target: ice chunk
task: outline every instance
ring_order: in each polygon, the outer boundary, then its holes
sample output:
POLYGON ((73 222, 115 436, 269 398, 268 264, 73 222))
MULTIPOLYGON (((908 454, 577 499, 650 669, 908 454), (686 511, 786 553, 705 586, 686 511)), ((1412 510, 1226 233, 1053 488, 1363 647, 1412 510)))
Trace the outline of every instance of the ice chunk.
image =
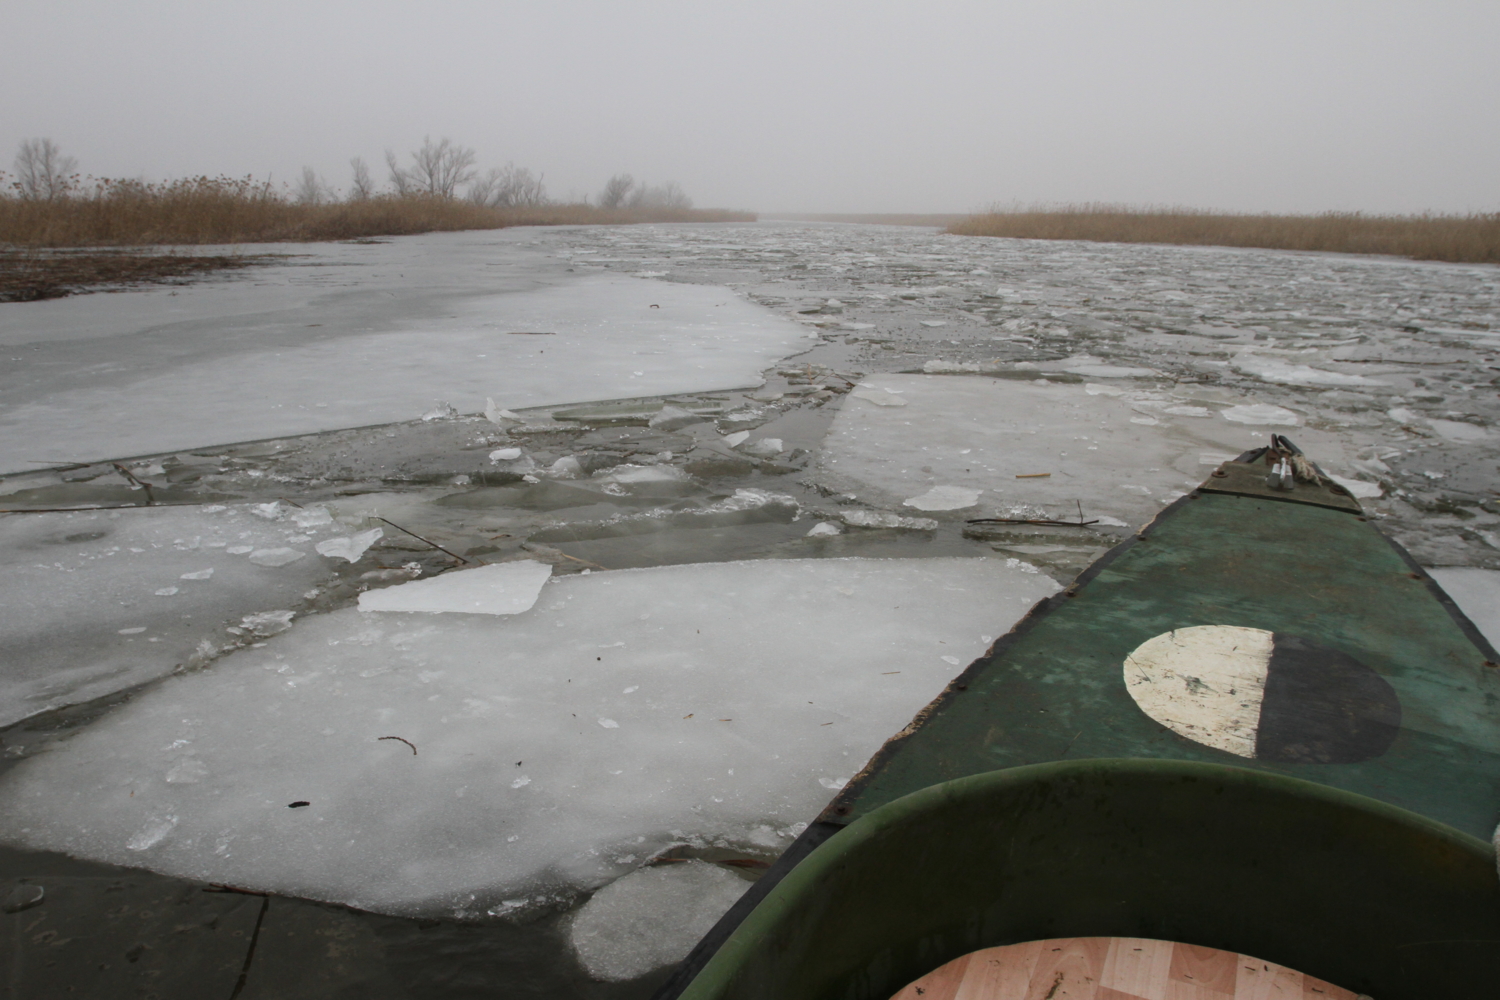
POLYGON ((743 446, 740 450, 744 453, 754 457, 771 458, 781 454, 785 449, 781 438, 763 438, 743 446))
POLYGON ((919 321, 921 326, 931 328, 937 328, 947 326, 947 321, 941 320, 923 320, 919 321))
POLYGON ((1299 426, 1303 419, 1292 410, 1269 404, 1243 404, 1225 408, 1219 414, 1226 420, 1237 423, 1261 426, 1299 426))
POLYGON ((292 610, 281 609, 248 615, 241 619, 241 628, 259 638, 265 638, 285 631, 291 627, 295 614, 292 610))
POLYGON ((831 522, 824 521, 815 525, 806 533, 808 537, 822 537, 838 535, 842 533, 842 529, 837 525, 831 522))
POLYGON ((489 459, 492 463, 509 462, 519 460, 522 456, 523 452, 521 448, 517 447, 505 447, 494 450, 489 453, 489 459))
POLYGON ((1493 646, 1500 647, 1500 571, 1472 568, 1443 568, 1427 570, 1493 646))
POLYGON ((984 651, 980 633, 1001 634, 1057 586, 991 558, 932 559, 780 559, 601 572, 559 578, 547 585, 548 597, 525 615, 372 615, 351 608, 303 618, 289 631, 147 690, 0 777, 0 840, 191 877, 395 912, 449 914, 460 905, 474 912, 544 890, 585 891, 630 871, 641 858, 683 840, 785 846, 793 826, 814 818, 830 796, 817 778, 849 775, 957 672, 933 650, 970 662, 984 651), (188 747, 205 769, 197 782, 164 782, 188 747), (181 821, 139 851, 126 842, 165 815, 181 821), (421 750, 413 755, 386 736, 402 736, 421 750))
POLYGON ((577 478, 583 474, 583 467, 579 459, 572 455, 559 458, 546 470, 546 474, 555 478, 577 478))
POLYGON ((326 539, 317 543, 314 547, 317 552, 325 557, 342 559, 351 563, 360 559, 370 546, 383 537, 383 529, 377 527, 348 536, 343 536, 326 539))
POLYGON ((888 528, 905 530, 934 531, 939 527, 938 522, 932 519, 907 517, 861 508, 843 508, 838 511, 838 515, 845 524, 856 527, 875 528, 888 528))
POLYGON ((287 565, 303 558, 307 553, 293 548, 283 546, 279 547, 256 549, 249 556, 249 561, 257 565, 275 568, 287 565))
POLYGON ((459 415, 459 411, 449 403, 443 402, 422 414, 420 419, 424 421, 445 420, 454 419, 459 415))
POLYGON ((1069 365, 1062 370, 1070 373, 1092 378, 1130 378, 1155 377, 1161 375, 1156 369, 1113 365, 1092 360, 1081 363, 1069 365))
POLYGON ((524 422, 522 418, 510 410, 499 407, 492 397, 487 397, 484 415, 490 422, 503 427, 513 426, 524 422))
POLYGON ((332 523, 332 516, 326 508, 316 506, 294 510, 291 514, 291 520, 298 526, 304 529, 329 525, 332 523))
POLYGON ((1485 441, 1492 437, 1492 433, 1485 428, 1467 422, 1432 418, 1427 418, 1425 422, 1442 437, 1450 441, 1463 442, 1472 442, 1485 441))
POLYGON ((1236 370, 1272 383, 1305 386, 1386 386, 1388 382, 1373 378, 1315 369, 1306 365, 1295 365, 1279 358, 1267 357, 1251 353, 1241 353, 1231 362, 1236 370))
POLYGON ((625 465, 617 467, 598 477, 600 481, 627 484, 652 483, 664 482, 683 481, 689 478, 685 472, 672 466, 643 466, 625 465))
POLYGON ((658 413, 649 420, 649 426, 655 429, 668 432, 677 430, 695 423, 701 422, 704 418, 682 408, 666 404, 658 413))
POLYGON ((1378 498, 1383 495, 1383 489, 1379 484, 1341 477, 1336 475, 1329 475, 1329 478, 1347 490, 1350 495, 1358 499, 1378 498))
POLYGON ((724 444, 731 448, 737 447, 749 438, 749 431, 742 430, 724 436, 722 440, 724 444))
POLYGON ((154 596, 172 596, 178 594, 181 589, 175 586, 169 586, 171 587, 160 588, 154 591, 154 596))
POLYGON ((936 486, 921 495, 904 500, 904 505, 927 511, 941 511, 967 508, 977 505, 981 490, 952 486, 936 486))
POLYGON ((181 574, 179 578, 183 580, 209 580, 212 576, 214 571, 211 567, 205 569, 181 574))
POLYGON ((359 609, 366 612, 383 611, 509 615, 519 614, 532 608, 543 586, 551 576, 552 566, 532 560, 521 560, 450 572, 440 576, 362 593, 359 598, 359 609))
POLYGON ((584 967, 596 980, 621 981, 638 978, 656 969, 679 962, 749 887, 750 883, 720 867, 696 860, 640 869, 600 889, 574 916, 569 931, 570 941, 584 967))

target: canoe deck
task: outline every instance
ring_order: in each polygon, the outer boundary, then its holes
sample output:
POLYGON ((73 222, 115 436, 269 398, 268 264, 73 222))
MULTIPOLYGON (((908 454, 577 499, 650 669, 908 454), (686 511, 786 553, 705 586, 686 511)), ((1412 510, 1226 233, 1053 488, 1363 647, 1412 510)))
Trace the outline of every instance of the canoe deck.
POLYGON ((1359 995, 1299 972, 1249 956, 1175 942, 1135 938, 1068 938, 1029 942, 981 950, 959 957, 904 987, 891 1000, 1170 1000, 1358 1000, 1359 995))

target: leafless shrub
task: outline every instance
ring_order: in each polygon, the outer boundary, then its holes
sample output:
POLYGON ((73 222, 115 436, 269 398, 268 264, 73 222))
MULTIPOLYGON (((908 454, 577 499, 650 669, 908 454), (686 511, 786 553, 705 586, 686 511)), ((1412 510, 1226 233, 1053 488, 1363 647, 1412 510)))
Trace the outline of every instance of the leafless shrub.
POLYGON ((532 207, 548 204, 546 189, 541 176, 534 176, 528 169, 517 167, 511 162, 504 167, 492 169, 472 183, 466 195, 472 204, 501 208, 532 207))
POLYGON ((639 208, 691 209, 693 202, 676 182, 669 182, 661 186, 653 187, 642 184, 634 188, 626 202, 627 207, 641 209, 639 208))
POLYGON ((412 166, 401 167, 393 153, 386 151, 386 158, 392 184, 398 196, 422 195, 448 200, 452 200, 458 187, 471 181, 474 177, 475 152, 471 149, 454 145, 445 137, 436 143, 426 136, 422 148, 411 152, 412 166))
POLYGON ((352 179, 348 197, 348 201, 360 201, 367 200, 375 195, 374 185, 370 175, 369 168, 361 156, 355 156, 350 161, 352 179))
POLYGON ((62 154, 58 146, 49 138, 36 138, 22 141, 14 163, 18 176, 13 185, 23 199, 46 201, 66 196, 78 182, 76 158, 62 154))
POLYGON ((1139 208, 1097 204, 1001 209, 974 216, 950 226, 947 232, 963 235, 1110 242, 1232 246, 1346 253, 1388 254, 1439 261, 1500 263, 1500 214, 1378 216, 1359 213, 1325 213, 1317 215, 1229 214, 1178 208, 1139 208))
POLYGON ((293 198, 300 204, 307 205, 318 205, 335 199, 335 193, 317 173, 311 166, 304 167, 293 198))
POLYGON ((635 185, 634 178, 629 173, 615 175, 608 180, 599 197, 599 206, 606 209, 618 209, 625 205, 635 185))

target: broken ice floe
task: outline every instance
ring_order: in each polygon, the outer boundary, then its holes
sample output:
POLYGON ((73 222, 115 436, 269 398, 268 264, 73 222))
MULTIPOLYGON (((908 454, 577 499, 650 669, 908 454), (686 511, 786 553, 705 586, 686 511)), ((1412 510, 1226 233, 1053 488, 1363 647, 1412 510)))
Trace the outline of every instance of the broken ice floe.
POLYGON ((352 563, 358 561, 371 546, 383 537, 383 529, 377 527, 348 536, 342 536, 326 539, 317 543, 314 547, 319 554, 329 558, 336 558, 352 563))
POLYGON ((0 777, 0 836, 10 843, 390 912, 480 910, 551 886, 565 893, 603 885, 673 843, 723 843, 761 852, 780 850, 830 796, 820 779, 846 778, 940 689, 966 663, 1057 585, 993 558, 919 560, 828 559, 690 565, 554 578, 530 612, 511 616, 370 614, 350 609, 304 618, 291 630, 220 660, 206 671, 175 677, 0 777), (194 760, 193 782, 166 780, 185 758, 194 760))
MULTIPOLYGON (((866 378, 867 391, 907 401, 902 410, 844 404, 825 438, 819 469, 859 488, 873 488, 893 506, 937 488, 978 492, 981 510, 987 500, 1004 509, 1019 504, 1072 517, 1080 504, 1087 519, 1108 516, 1136 526, 1203 478, 1197 459, 1206 449, 1233 455, 1263 442, 1264 433, 1229 421, 1203 419, 1198 411, 1218 407, 1217 398, 1196 398, 1190 388, 1181 396, 1161 391, 1090 392, 1086 386, 923 375, 888 375, 866 378)), ((1325 467, 1344 468, 1345 447, 1333 434, 1310 430, 1299 434, 1298 444, 1325 467)), ((1257 421, 1276 416, 1256 408, 1257 421)))
POLYGON ((552 572, 550 565, 530 560, 522 560, 453 571, 440 576, 361 593, 358 600, 359 610, 367 612, 412 612, 511 615, 519 614, 532 608, 552 572))
POLYGON ((0 519, 0 569, 6 580, 5 614, 0 619, 0 726, 40 712, 109 695, 170 672, 178 664, 201 661, 204 641, 212 653, 223 640, 222 623, 263 609, 296 602, 308 587, 327 578, 328 564, 284 543, 291 537, 315 537, 332 529, 330 524, 305 527, 288 518, 280 505, 241 505, 226 507, 138 507, 119 510, 15 515, 0 519))
POLYGON ((1296 413, 1286 408, 1268 404, 1243 404, 1224 408, 1219 414, 1228 421, 1249 425, 1264 426, 1299 426, 1303 419, 1296 413))
POLYGON ((923 494, 903 500, 903 504, 917 509, 931 511, 941 511, 961 509, 971 507, 977 504, 981 491, 967 488, 950 486, 935 486, 923 494))
POLYGON ((569 924, 569 940, 584 967, 594 978, 606 981, 623 981, 640 977, 654 970, 680 961, 729 908, 744 894, 750 883, 718 866, 692 860, 638 870, 601 889, 574 915, 569 924))

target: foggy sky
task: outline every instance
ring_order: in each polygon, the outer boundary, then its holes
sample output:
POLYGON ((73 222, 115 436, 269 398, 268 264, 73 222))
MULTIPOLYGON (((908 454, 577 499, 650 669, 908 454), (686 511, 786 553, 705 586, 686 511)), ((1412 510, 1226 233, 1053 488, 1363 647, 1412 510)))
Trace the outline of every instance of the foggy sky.
POLYGON ((404 156, 429 134, 473 147, 484 167, 512 162, 543 173, 552 197, 595 193, 612 172, 681 184, 699 205, 810 212, 958 212, 998 202, 1116 202, 1257 211, 1497 211, 1500 198, 1500 2, 1141 1, 1133 2, 779 2, 438 2, 94 2, 9 0, 0 19, 6 39, 0 65, 0 169, 7 169, 21 139, 50 136, 90 175, 158 179, 198 174, 253 175, 291 182, 310 164, 338 188, 348 185, 350 156, 363 155, 382 182, 387 147, 404 156))

